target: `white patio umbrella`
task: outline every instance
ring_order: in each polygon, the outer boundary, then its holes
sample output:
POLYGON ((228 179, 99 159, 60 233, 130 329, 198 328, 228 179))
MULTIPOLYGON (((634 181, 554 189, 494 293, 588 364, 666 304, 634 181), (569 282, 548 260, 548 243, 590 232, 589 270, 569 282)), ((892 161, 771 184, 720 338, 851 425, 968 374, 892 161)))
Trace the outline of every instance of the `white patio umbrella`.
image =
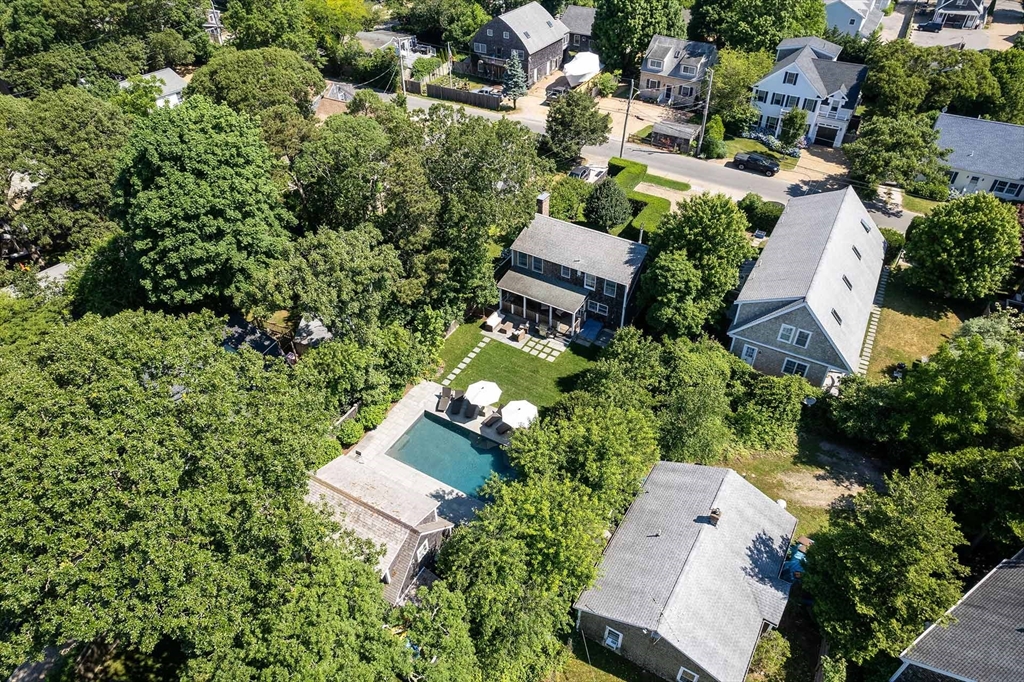
POLYGON ((501 413, 502 421, 510 426, 514 428, 525 428, 538 417, 538 408, 530 402, 523 400, 517 400, 510 402, 502 408, 501 413))
POLYGON ((487 381, 479 381, 470 385, 467 390, 464 397, 470 403, 474 405, 481 406, 489 405, 498 401, 502 392, 498 385, 493 382, 487 381))

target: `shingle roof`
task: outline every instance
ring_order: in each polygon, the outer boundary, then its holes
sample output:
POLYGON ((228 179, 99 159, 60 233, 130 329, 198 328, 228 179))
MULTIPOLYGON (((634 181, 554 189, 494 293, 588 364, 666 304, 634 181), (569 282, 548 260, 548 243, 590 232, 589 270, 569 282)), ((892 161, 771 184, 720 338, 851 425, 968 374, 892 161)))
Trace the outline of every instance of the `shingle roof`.
POLYGON ((844 91, 847 99, 844 109, 852 109, 856 107, 860 88, 867 74, 867 67, 863 65, 817 58, 811 46, 805 46, 786 55, 777 61, 768 75, 775 74, 791 66, 797 66, 819 95, 824 98, 838 91, 844 91))
MULTIPOLYGON (((804 301, 851 370, 858 366, 860 353, 884 256, 884 239, 852 188, 798 197, 790 200, 736 299, 738 303, 762 300, 783 300, 804 301), (830 313, 834 307, 844 321, 840 325, 830 313), (841 279, 845 275, 854 287, 850 290, 841 279), (872 229, 865 232, 862 220, 872 229)), ((751 320, 729 330, 730 335, 759 321, 751 320)))
POLYGON ((643 61, 641 70, 646 73, 651 73, 680 78, 694 78, 700 76, 700 71, 694 76, 684 76, 681 71, 681 65, 698 66, 706 59, 705 67, 717 63, 717 49, 713 44, 659 35, 654 35, 650 42, 643 61), (663 62, 663 67, 659 69, 653 69, 648 66, 648 60, 652 58, 663 62))
POLYGON ((531 224, 517 237, 512 246, 512 251, 521 251, 548 261, 568 266, 574 269, 625 285, 630 285, 646 257, 648 247, 616 236, 542 215, 536 214, 531 224))
POLYGON ((777 46, 777 51, 787 51, 791 50, 796 51, 804 47, 810 47, 821 53, 829 55, 834 58, 838 57, 842 50, 841 46, 818 37, 797 37, 783 40, 777 46))
POLYGON ((932 625, 900 656, 904 660, 980 682, 1019 682, 1024 679, 1024 549, 1014 557, 1003 561, 960 600, 949 612, 952 622, 947 625, 932 625))
POLYGON ((336 458, 316 472, 316 477, 326 483, 338 488, 402 523, 413 526, 418 525, 438 508, 439 502, 420 494, 398 482, 382 476, 378 471, 357 461, 351 457, 345 456, 336 458))
POLYGON ((596 13, 596 9, 592 7, 584 7, 573 5, 568 5, 560 18, 561 22, 567 27, 569 33, 591 36, 592 27, 596 13))
POLYGON ((777 625, 788 600, 789 584, 778 578, 797 520, 732 470, 682 463, 658 462, 606 548, 595 585, 582 594, 574 607, 597 615, 653 631, 721 682, 741 681, 765 620, 777 625), (723 514, 716 528, 710 525, 708 514, 716 506, 723 514))
POLYGON ((519 36, 529 54, 533 54, 557 41, 561 41, 568 31, 563 23, 553 17, 537 2, 531 2, 527 4, 500 15, 500 17, 509 28, 519 36))
POLYGON ((563 282, 555 282, 539 275, 526 274, 513 270, 508 270, 497 284, 499 289, 527 297, 555 307, 560 310, 572 313, 577 312, 585 303, 588 293, 585 289, 573 286, 563 282))
POLYGON ((953 169, 1017 180, 1024 179, 1024 126, 994 121, 960 116, 942 113, 938 117, 934 127, 940 134, 937 144, 941 148, 952 150, 947 162, 953 169))
MULTIPOLYGON (((173 94, 182 92, 187 85, 186 81, 170 68, 166 68, 153 72, 143 74, 141 78, 149 78, 154 77, 162 80, 162 88, 160 97, 165 97, 173 94)), ((129 80, 119 82, 121 87, 126 88, 130 86, 129 80)))
POLYGON ((653 125, 652 132, 659 134, 663 134, 691 140, 698 136, 700 129, 700 125, 679 123, 668 121, 661 121, 653 125))

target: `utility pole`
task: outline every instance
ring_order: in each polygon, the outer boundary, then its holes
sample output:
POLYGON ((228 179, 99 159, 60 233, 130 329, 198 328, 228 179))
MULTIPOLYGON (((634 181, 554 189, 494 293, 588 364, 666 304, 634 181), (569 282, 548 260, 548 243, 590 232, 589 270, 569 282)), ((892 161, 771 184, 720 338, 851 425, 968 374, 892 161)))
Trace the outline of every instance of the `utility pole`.
POLYGON ((620 146, 620 152, 619 157, 622 158, 624 153, 624 146, 627 136, 627 131, 628 121, 631 104, 632 99, 634 95, 634 80, 630 78, 630 93, 629 98, 627 101, 627 108, 624 122, 622 138, 620 146))
POLYGON ((711 95, 711 91, 713 80, 713 69, 708 68, 708 74, 709 75, 707 92, 704 105, 701 128, 700 127, 697 154, 699 155, 701 150, 708 113, 711 95))
POLYGON ((407 96, 405 81, 403 49, 402 50, 403 40, 399 39, 397 42, 397 48, 399 60, 399 64, 398 66, 400 79, 402 87, 403 95, 407 96))

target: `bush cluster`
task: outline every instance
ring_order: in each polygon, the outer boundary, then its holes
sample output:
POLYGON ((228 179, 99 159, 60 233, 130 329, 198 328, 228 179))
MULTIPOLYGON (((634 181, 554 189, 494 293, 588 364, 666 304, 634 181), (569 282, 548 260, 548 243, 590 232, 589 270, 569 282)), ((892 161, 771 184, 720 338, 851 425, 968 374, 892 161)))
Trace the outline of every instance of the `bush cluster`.
POLYGON ((443 60, 438 57, 422 57, 415 60, 411 68, 412 78, 416 80, 422 80, 442 66, 443 60))

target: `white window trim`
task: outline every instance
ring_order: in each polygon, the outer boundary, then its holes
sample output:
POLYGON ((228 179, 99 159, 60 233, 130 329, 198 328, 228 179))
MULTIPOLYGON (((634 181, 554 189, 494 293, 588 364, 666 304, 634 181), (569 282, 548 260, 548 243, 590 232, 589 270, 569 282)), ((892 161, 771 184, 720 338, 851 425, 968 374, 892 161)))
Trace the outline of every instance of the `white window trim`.
POLYGON ((489 37, 493 37, 493 29, 488 28, 487 30, 486 28, 486 35, 489 37))
POLYGON ((531 265, 531 270, 539 273, 543 273, 543 268, 544 262, 543 260, 533 255, 531 265))
POLYGON ((612 650, 617 651, 621 648, 622 640, 622 633, 607 626, 606 626, 603 640, 602 642, 604 646, 612 650), (609 633, 614 633, 617 637, 617 642, 616 646, 610 646, 608 643, 609 633))
POLYGON ((810 341, 814 333, 807 330, 797 329, 795 335, 794 333, 792 344, 802 349, 805 349, 809 347, 810 341), (806 339, 806 343, 803 345, 799 345, 798 340, 802 333, 807 335, 806 339))
POLYGON ((794 375, 806 378, 810 368, 809 364, 790 357, 785 357, 782 366, 782 374, 787 375, 794 375), (794 372, 786 372, 786 365, 790 362, 794 363, 794 372), (801 365, 805 368, 802 374, 797 370, 800 365, 801 365))
POLYGON ((603 290, 604 295, 613 298, 615 298, 617 294, 617 285, 615 281, 605 280, 603 290), (612 290, 609 293, 609 288, 612 290))
POLYGON ((511 49, 511 56, 514 57, 518 57, 521 61, 525 56, 524 51, 516 49, 511 49))
POLYGON ((563 278, 570 279, 571 277, 571 268, 565 265, 561 265, 561 271, 560 273, 563 278))
POLYGON ((607 305, 591 300, 588 303, 588 311, 595 313, 600 315, 607 316, 609 312, 609 309, 607 305))
POLYGON ((505 31, 504 33, 503 31, 503 39, 509 39, 510 35, 509 32, 505 31))
POLYGON ((695 672, 684 667, 681 666, 676 678, 677 682, 698 682, 699 678, 699 674, 695 672), (692 676, 692 678, 684 678, 682 674, 686 673, 692 676))
POLYGON ((696 67, 684 65, 680 67, 680 69, 682 74, 692 76, 696 75, 697 71, 696 67))
POLYGON ((759 350, 757 347, 749 344, 744 344, 743 350, 741 355, 741 359, 746 363, 751 366, 755 363, 759 350), (747 353, 748 349, 753 351, 753 354, 750 358, 748 362, 747 358, 747 353))
POLYGON ((578 34, 573 34, 573 45, 577 47, 580 43, 580 35, 578 34))
POLYGON ((584 273, 584 288, 592 291, 596 290, 596 276, 588 273, 584 273))
POLYGON ((664 62, 661 60, 652 59, 648 59, 648 64, 649 68, 660 70, 664 67, 664 62))
POLYGON ((524 252, 516 252, 516 265, 519 267, 529 267, 529 255, 524 252))
POLYGON ((473 47, 475 53, 480 54, 486 54, 487 50, 487 44, 483 43, 474 42, 473 47))
POLYGON ((793 343, 797 330, 793 325, 782 324, 778 335, 777 340, 784 343, 793 343), (784 334, 788 329, 789 333, 788 338, 783 338, 784 334))
POLYGON ((417 549, 416 555, 416 559, 417 563, 423 559, 427 552, 429 548, 429 541, 424 541, 417 549))
POLYGON ((784 75, 784 81, 783 81, 785 85, 797 85, 799 78, 799 74, 796 72, 785 72, 784 75), (793 81, 789 82, 789 77, 793 77, 793 81))

